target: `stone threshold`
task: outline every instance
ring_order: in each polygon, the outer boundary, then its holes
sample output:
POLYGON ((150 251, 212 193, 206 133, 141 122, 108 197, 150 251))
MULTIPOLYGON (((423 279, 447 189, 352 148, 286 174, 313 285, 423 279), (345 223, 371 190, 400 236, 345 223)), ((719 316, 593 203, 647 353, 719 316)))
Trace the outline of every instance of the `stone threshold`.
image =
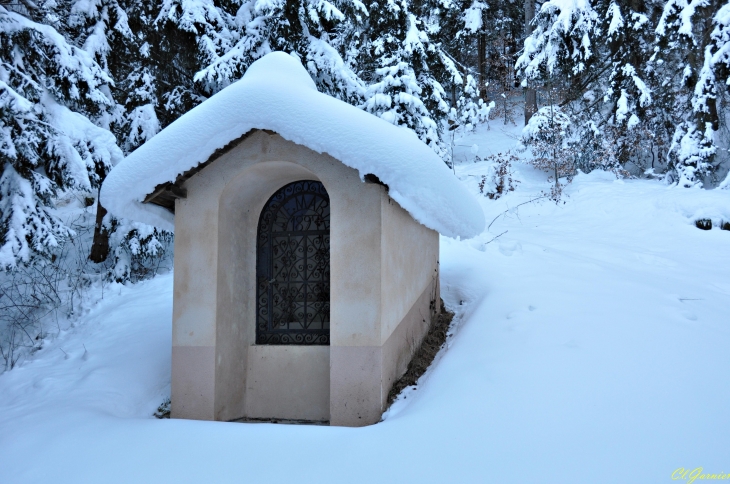
POLYGON ((329 426, 330 422, 327 420, 321 421, 317 421, 297 419, 288 419, 266 418, 248 418, 244 417, 242 418, 235 419, 228 421, 235 423, 271 423, 276 424, 299 425, 310 425, 329 426))

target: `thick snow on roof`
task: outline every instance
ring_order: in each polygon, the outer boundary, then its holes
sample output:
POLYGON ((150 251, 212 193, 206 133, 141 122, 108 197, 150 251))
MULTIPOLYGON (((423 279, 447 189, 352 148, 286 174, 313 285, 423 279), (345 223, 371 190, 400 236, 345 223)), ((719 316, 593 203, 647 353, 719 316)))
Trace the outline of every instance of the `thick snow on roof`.
POLYGON ((174 215, 160 206, 140 203, 157 185, 175 180, 178 175, 206 161, 214 152, 253 129, 267 129, 277 133, 286 139, 321 153, 326 153, 359 171, 361 177, 372 173, 389 186, 389 195, 422 224, 447 236, 468 238, 479 234, 484 228, 484 214, 477 201, 462 185, 438 156, 408 129, 393 125, 355 107, 317 91, 315 84, 299 61, 288 54, 277 52, 267 55, 250 66, 243 78, 188 112, 127 157, 110 172, 101 189, 101 202, 112 214, 171 230, 174 226, 174 215))

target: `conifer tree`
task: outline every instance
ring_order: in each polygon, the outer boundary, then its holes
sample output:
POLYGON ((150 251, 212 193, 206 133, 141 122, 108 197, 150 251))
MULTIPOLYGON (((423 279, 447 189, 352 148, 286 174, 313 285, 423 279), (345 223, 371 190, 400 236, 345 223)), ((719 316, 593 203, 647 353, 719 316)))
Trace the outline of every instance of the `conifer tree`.
POLYGON ((449 113, 450 109, 443 86, 435 77, 439 64, 443 63, 438 46, 432 44, 421 20, 410 10, 408 0, 390 0, 377 4, 370 4, 369 37, 363 48, 362 78, 369 84, 363 106, 365 110, 393 124, 406 126, 414 131, 422 141, 444 158, 449 154, 442 137, 443 123, 449 113))
POLYGON ((196 73, 213 63, 223 54, 230 51, 236 38, 229 28, 233 26, 233 18, 211 0, 184 1, 180 0, 163 0, 158 10, 157 5, 145 6, 149 11, 148 17, 153 19, 147 31, 147 52, 154 65, 154 78, 158 87, 158 96, 162 108, 157 110, 161 127, 165 127, 224 86, 201 86, 193 81, 196 73))
MULTIPOLYGON (((212 94, 242 77, 248 67, 258 59, 272 51, 283 51, 298 56, 321 91, 356 105, 361 98, 364 88, 362 82, 353 71, 351 63, 357 55, 361 22, 368 14, 363 4, 357 0, 328 1, 324 0, 271 0, 267 1, 245 0, 231 18, 230 29, 221 29, 220 37, 231 44, 221 49, 219 54, 209 56, 209 64, 195 75, 196 84, 205 92, 212 94)), ((216 45, 225 43, 222 39, 216 45)))
POLYGON ((91 118, 101 124, 115 106, 109 91, 113 81, 91 55, 70 43, 55 29, 0 6, 0 150, 2 154, 0 181, 0 266, 5 269, 29 262, 38 257, 50 257, 62 238, 69 234, 69 230, 53 213, 53 198, 58 189, 90 191, 97 188, 110 168, 122 157, 110 132, 92 123, 91 118))
POLYGON ((418 12, 431 39, 431 45, 439 51, 439 62, 432 62, 428 65, 434 77, 443 87, 448 96, 451 108, 448 115, 449 129, 460 127, 467 131, 488 120, 495 103, 487 101, 486 89, 490 82, 490 78, 486 70, 485 53, 481 46, 486 45, 492 11, 486 3, 476 0, 450 2, 421 2, 418 12))
POLYGON ((655 3, 630 0, 598 0, 570 4, 554 1, 544 3, 535 17, 533 34, 526 39, 524 52, 517 61, 517 67, 525 81, 542 84, 542 89, 561 92, 560 104, 571 118, 577 139, 591 140, 590 152, 584 154, 581 167, 588 170, 603 165, 608 154, 622 164, 632 163, 638 166, 652 157, 656 142, 651 134, 656 132, 653 90, 654 71, 647 63, 654 49, 652 17, 655 3))
POLYGON ((668 181, 684 186, 699 185, 712 177, 718 166, 717 153, 717 132, 723 119, 718 115, 717 103, 719 94, 715 74, 723 75, 723 66, 727 64, 721 60, 723 48, 727 49, 727 25, 730 21, 723 12, 729 9, 727 2, 723 7, 718 0, 693 1, 670 0, 665 4, 656 30, 659 49, 656 59, 665 64, 670 72, 675 72, 674 76, 666 75, 664 84, 679 92, 674 108, 678 114, 669 151, 669 162, 672 169, 668 174, 668 181))

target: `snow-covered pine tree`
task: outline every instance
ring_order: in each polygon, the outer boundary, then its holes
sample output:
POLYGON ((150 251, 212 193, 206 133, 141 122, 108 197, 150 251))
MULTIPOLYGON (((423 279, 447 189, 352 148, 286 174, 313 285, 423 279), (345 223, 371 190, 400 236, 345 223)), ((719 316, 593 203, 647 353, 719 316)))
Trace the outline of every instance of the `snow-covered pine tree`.
POLYGON ((715 74, 716 80, 724 84, 730 90, 730 2, 725 2, 717 12, 713 18, 714 28, 711 34, 710 63, 710 67, 714 70, 715 74))
MULTIPOLYGON (((719 96, 724 109, 718 111, 725 113, 725 117, 720 117, 719 121, 721 125, 728 126, 727 114, 729 105, 727 95, 730 90, 730 2, 726 2, 717 12, 713 20, 715 27, 711 35, 711 44, 709 52, 709 67, 714 73, 715 81, 720 85, 725 85, 724 96, 719 96)), ((730 188, 730 168, 725 179, 719 186, 726 189, 730 188)), ((726 157, 729 152, 725 151, 726 157)), ((718 89, 721 93, 723 89, 718 89)))
MULTIPOLYGON (((613 0, 604 3, 598 2, 601 12, 606 14, 598 32, 605 32, 605 51, 601 48, 597 54, 607 56, 607 84, 603 93, 594 91, 592 98, 604 94, 600 109, 610 108, 611 116, 605 124, 604 139, 608 149, 620 164, 624 166, 629 164, 642 165, 649 155, 653 147, 653 133, 660 128, 653 120, 654 115, 651 80, 646 61, 650 57, 653 46, 653 34, 650 17, 654 2, 637 0, 613 0)), ((588 110, 599 129, 601 125, 598 115, 592 108, 588 110)), ((585 83, 586 78, 580 76, 572 82, 585 83)), ((584 95, 579 88, 575 95, 584 95)))
POLYGON ((449 98, 451 106, 448 117, 451 130, 457 126, 469 131, 479 124, 488 121, 491 110, 494 106, 494 102, 487 102, 486 88, 489 83, 486 75, 480 67, 484 64, 483 60, 484 52, 478 48, 483 44, 484 32, 488 31, 485 24, 489 10, 486 3, 476 0, 447 2, 421 2, 418 13, 433 44, 437 46, 441 62, 433 63, 429 66, 433 75, 443 87, 449 98))
MULTIPOLYGON (((53 197, 57 189, 71 189, 89 192, 96 188, 112 165, 122 157, 112 134, 89 120, 103 120, 114 106, 110 93, 112 80, 90 54, 69 43, 54 27, 36 22, 23 15, 0 6, 0 151, 2 155, 0 181, 0 267, 8 269, 27 263, 38 257, 49 257, 69 230, 53 213, 53 197)), ((25 9, 26 14, 41 18, 49 12, 25 9)))
MULTIPOLYGON (((94 2, 76 0, 71 2, 54 5, 53 13, 56 17, 65 18, 65 22, 58 22, 60 31, 67 38, 71 39, 92 57, 97 63, 116 83, 111 90, 116 100, 102 116, 95 119, 98 124, 112 130, 124 152, 128 153, 158 132, 160 127, 156 112, 162 108, 158 101, 149 45, 145 40, 152 31, 150 14, 154 12, 149 7, 137 1, 102 0, 94 2), (63 8, 68 9, 65 17, 63 8)), ((131 245, 141 246, 139 252, 160 252, 154 242, 148 248, 143 238, 140 244, 129 244, 136 236, 126 224, 109 216, 97 199, 94 237, 89 258, 96 263, 106 260, 110 250, 115 256, 115 266, 130 266, 122 263, 130 257, 116 257, 119 252, 128 252, 131 245), (115 243, 109 244, 110 235, 115 243), (127 231, 120 234, 116 230, 127 231)), ((100 182, 107 173, 103 172, 100 176, 100 182)))
POLYGON ((684 186, 700 185, 707 181, 711 181, 719 165, 717 133, 721 124, 728 121, 717 112, 720 92, 716 83, 716 73, 723 77, 723 69, 728 63, 721 60, 723 48, 727 51, 728 34, 727 29, 728 3, 717 0, 669 0, 665 5, 657 27, 658 61, 663 62, 679 75, 665 77, 665 83, 681 93, 677 98, 675 110, 679 113, 669 152, 669 161, 672 169, 668 174, 668 181, 684 186))
POLYGON ((371 3, 368 33, 368 39, 363 49, 363 61, 360 67, 361 77, 369 84, 363 105, 365 110, 393 124, 406 126, 416 132, 419 138, 446 160, 450 151, 442 137, 445 122, 450 110, 443 86, 434 75, 443 63, 438 45, 431 43, 428 33, 424 30, 424 23, 411 11, 407 0, 389 0, 379 4, 371 3))
POLYGON ((556 202, 560 200, 563 186, 560 182, 560 178, 571 177, 575 174, 576 166, 575 167, 576 153, 575 144, 571 142, 571 120, 556 103, 540 108, 532 117, 522 131, 521 142, 524 148, 530 148, 533 156, 529 161, 533 166, 550 174, 549 180, 554 183, 549 197, 556 202))
MULTIPOLYGON (((132 151, 159 132, 161 128, 157 113, 159 102, 157 95, 158 90, 155 77, 149 65, 141 63, 135 69, 128 73, 126 77, 120 83, 123 89, 122 93, 126 95, 124 102, 124 115, 117 131, 122 149, 127 153, 132 151)), ((144 56, 150 46, 143 44, 140 55, 144 56)))
MULTIPOLYGON (((172 234, 141 224, 131 224, 124 220, 113 218, 97 201, 97 217, 90 259, 98 263, 106 260, 110 252, 114 257, 112 276, 119 281, 128 280, 138 275, 134 270, 144 266, 143 262, 148 259, 159 259, 169 247, 172 241, 172 234)), ((119 122, 115 124, 117 135, 124 153, 129 153, 156 134, 161 129, 157 114, 161 107, 158 100, 155 79, 148 57, 148 44, 143 43, 139 53, 141 58, 132 64, 133 68, 119 84, 121 88, 117 94, 126 97, 119 122)))
POLYGON ((618 163, 639 165, 651 157, 652 139, 646 135, 650 133, 652 96, 645 67, 652 48, 653 35, 649 18, 653 3, 630 0, 606 0, 571 2, 553 0, 544 3, 535 18, 533 34, 525 40, 525 49, 516 64, 525 81, 543 84, 543 89, 560 92, 563 111, 570 116, 577 138, 595 140, 589 153, 584 153, 583 169, 605 165, 606 153, 611 153, 618 163))
POLYGON ((215 62, 225 53, 230 51, 237 39, 236 32, 231 30, 234 25, 234 18, 211 0, 164 0, 159 6, 142 4, 147 11, 147 17, 152 19, 151 28, 146 28, 146 52, 155 66, 153 77, 159 88, 158 97, 162 103, 162 109, 158 111, 158 117, 163 128, 224 86, 202 86, 194 82, 195 74, 215 62))
POLYGON ((282 51, 297 55, 316 83, 319 90, 352 104, 358 104, 361 100, 365 86, 352 69, 352 64, 358 56, 362 23, 369 13, 359 0, 289 0, 245 0, 231 16, 232 21, 226 37, 231 46, 220 49, 220 54, 209 56, 208 63, 195 77, 196 83, 204 92, 212 94, 240 78, 253 62, 272 51, 282 51))
MULTIPOLYGON (((550 100, 549 106, 538 110, 525 128, 524 143, 529 144, 532 140, 539 141, 542 136, 535 136, 551 126, 544 122, 545 116, 535 117, 546 108, 551 113, 570 98, 584 109, 601 103, 602 95, 600 83, 595 73, 602 70, 596 66, 600 59, 596 52, 601 20, 600 15, 589 1, 572 2, 548 1, 544 3, 535 16, 532 34, 525 39, 523 52, 516 62, 516 69, 523 79, 523 87, 529 86, 541 93, 541 98, 550 100), (594 88, 600 92, 594 93, 594 88), (573 92, 568 91, 572 86, 573 92)), ((593 120, 586 110, 582 112, 587 119, 582 120, 576 119, 580 109, 571 109, 567 104, 558 110, 565 119, 563 124, 572 128, 574 135, 593 120)), ((536 159, 541 157, 537 152, 536 159)))
POLYGON ((159 131, 159 121, 155 110, 160 109, 153 67, 150 57, 150 45, 145 41, 151 29, 149 15, 144 5, 137 1, 102 0, 94 2, 86 0, 75 0, 70 3, 70 11, 66 22, 59 25, 65 36, 71 39, 93 57, 96 61, 115 82, 112 91, 116 103, 98 123, 111 130, 117 137, 124 152, 128 153, 159 131))
POLYGON ((523 7, 522 3, 505 0, 496 0, 488 3, 477 0, 455 2, 459 11, 458 23, 453 29, 453 40, 439 35, 439 41, 448 46, 449 50, 454 51, 453 44, 461 44, 462 51, 467 54, 466 63, 474 69, 479 88, 479 99, 494 101, 501 117, 507 122, 512 118, 513 97, 520 94, 515 90, 514 66, 517 52, 521 47, 518 43, 523 31, 522 12, 523 7))
POLYGON ((589 69, 593 63, 598 61, 598 57, 595 53, 595 41, 599 31, 600 17, 589 1, 573 2, 563 2, 556 0, 551 0, 544 3, 535 17, 533 34, 525 40, 523 54, 518 58, 516 66, 525 78, 538 80, 550 77, 562 80, 581 75, 589 69))

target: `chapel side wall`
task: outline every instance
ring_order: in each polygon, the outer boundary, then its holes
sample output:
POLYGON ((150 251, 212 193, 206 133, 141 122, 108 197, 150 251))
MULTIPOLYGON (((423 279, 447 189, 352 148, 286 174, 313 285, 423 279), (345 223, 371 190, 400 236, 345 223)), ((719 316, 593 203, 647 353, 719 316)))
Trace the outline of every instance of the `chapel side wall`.
POLYGON ((174 287, 171 384, 172 418, 214 420, 214 389, 215 373, 217 261, 218 233, 217 203, 204 195, 209 191, 207 187, 199 187, 192 184, 187 198, 176 201, 175 253, 174 264, 174 287))
POLYGON ((435 309, 439 308, 439 236, 437 232, 421 225, 384 192, 381 205, 382 216, 382 304, 383 310, 381 331, 382 353, 383 404, 392 385, 406 370, 409 362, 430 327, 435 309))
POLYGON ((384 189, 381 195, 382 238, 381 283, 383 314, 381 329, 381 344, 387 340, 423 292, 429 288, 433 291, 438 279, 439 237, 437 232, 426 227, 413 219, 410 214, 388 196, 384 189))

